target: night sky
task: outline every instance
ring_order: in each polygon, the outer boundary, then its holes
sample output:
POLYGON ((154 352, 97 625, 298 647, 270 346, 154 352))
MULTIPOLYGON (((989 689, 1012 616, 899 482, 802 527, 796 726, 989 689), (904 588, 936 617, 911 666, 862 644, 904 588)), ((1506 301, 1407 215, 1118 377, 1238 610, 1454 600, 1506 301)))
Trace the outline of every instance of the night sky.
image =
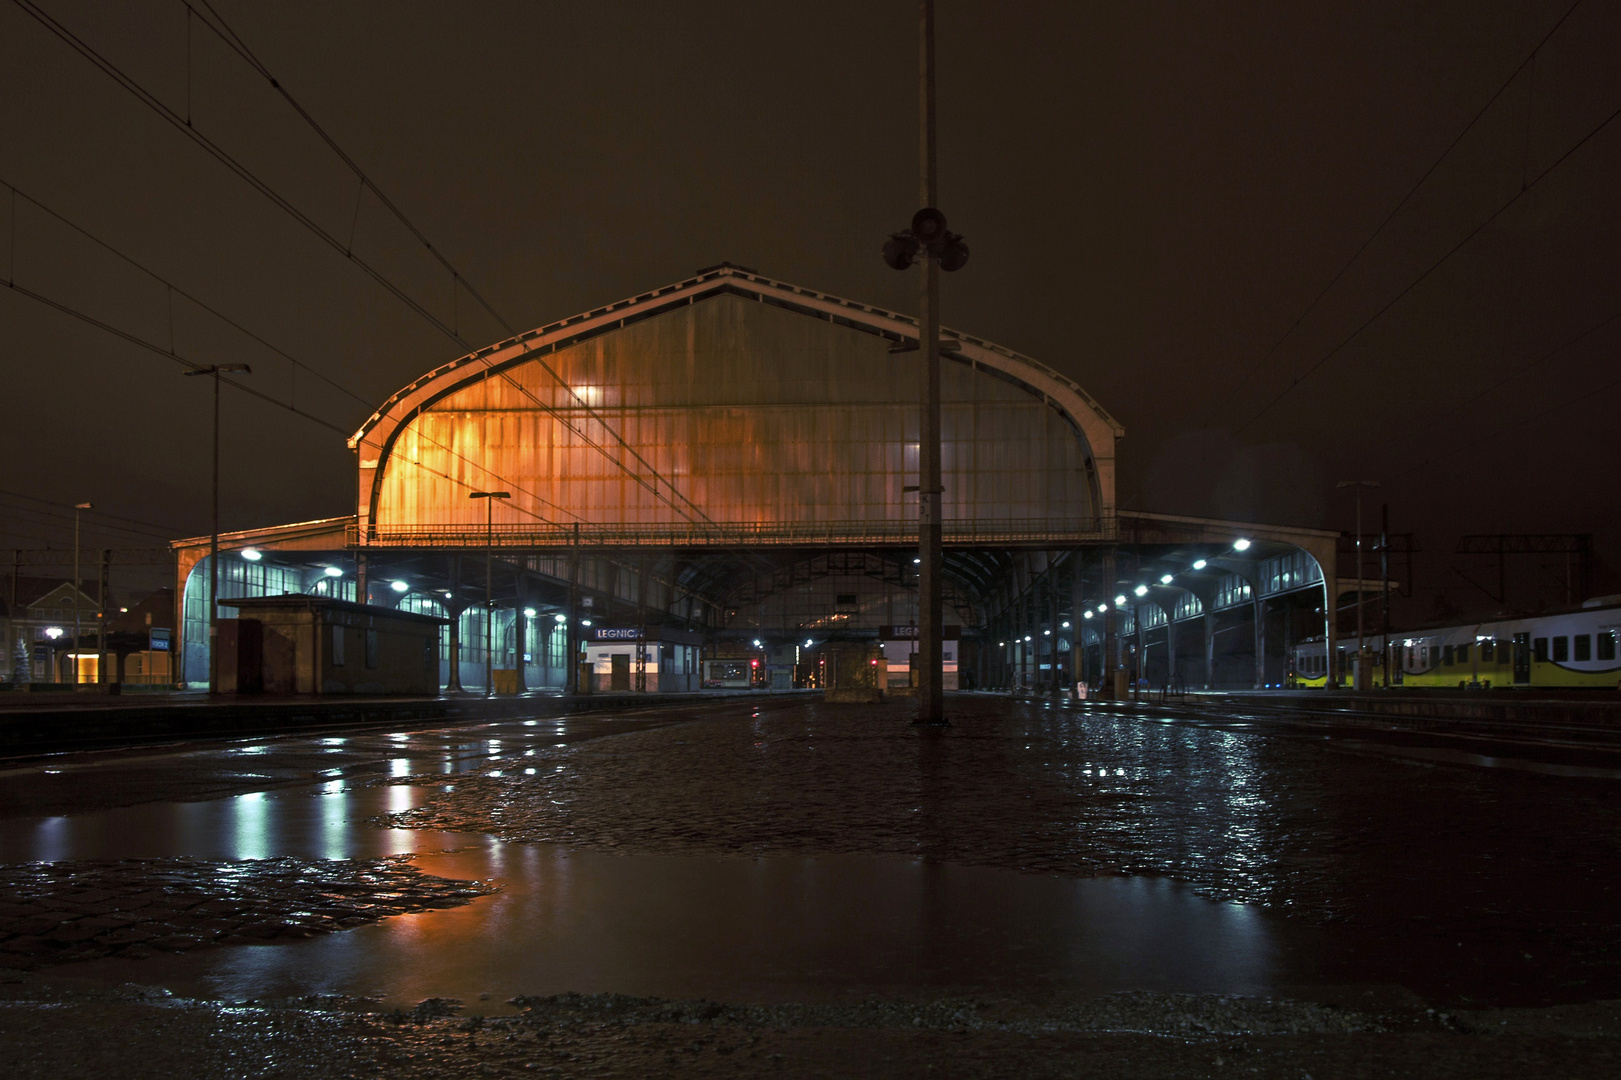
MULTIPOLYGON (((1593 531, 1608 563, 1619 561, 1615 419, 1621 400, 1621 119, 1602 127, 1621 105, 1621 5, 1582 2, 1523 69, 1570 3, 979 4, 939 2, 941 207, 974 250, 969 268, 946 279, 944 323, 1029 354, 1073 376, 1123 423, 1121 505, 1140 509, 1349 529, 1353 510, 1337 479, 1380 479, 1395 530, 1416 532, 1425 552, 1409 617, 1495 606, 1449 568, 1459 533, 1593 531), (1393 219, 1395 209, 1517 68, 1518 75, 1393 219)), ((215 8, 291 94, 518 330, 678 280, 723 259, 817 289, 914 313, 915 280, 882 265, 878 246, 916 210, 916 11, 914 3, 216 3, 215 8)), ((393 390, 468 349, 439 332, 9 1, 0 4, 0 182, 0 226, 0 276, 200 363, 250 362, 252 386, 350 431, 393 390), (354 393, 340 393, 74 234, 30 202, 40 201, 354 393)), ((71 543, 60 519, 20 513, 16 493, 65 505, 84 500, 177 537, 208 531, 209 387, 173 362, 0 288, 0 345, 7 406, 0 544, 71 543)), ((478 347, 506 335, 379 206, 299 117, 182 4, 39 0, 42 8, 478 347)), ((227 390, 225 527, 265 525, 353 512, 353 457, 332 429, 227 390)), ((141 546, 157 536, 95 530, 86 543, 141 546)))

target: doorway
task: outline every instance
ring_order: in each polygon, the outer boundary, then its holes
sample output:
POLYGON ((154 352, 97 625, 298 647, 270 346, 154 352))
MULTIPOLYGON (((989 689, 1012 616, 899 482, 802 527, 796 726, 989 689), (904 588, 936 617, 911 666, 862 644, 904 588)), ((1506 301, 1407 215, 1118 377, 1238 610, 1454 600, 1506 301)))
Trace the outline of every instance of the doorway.
POLYGON ((1529 632, 1513 634, 1513 685, 1529 685, 1531 673, 1529 632))

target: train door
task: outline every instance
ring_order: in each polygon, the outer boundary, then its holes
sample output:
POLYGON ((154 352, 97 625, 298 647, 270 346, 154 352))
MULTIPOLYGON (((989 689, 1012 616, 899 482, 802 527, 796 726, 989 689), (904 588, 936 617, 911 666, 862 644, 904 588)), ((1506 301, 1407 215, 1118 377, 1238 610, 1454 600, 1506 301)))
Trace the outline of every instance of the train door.
POLYGON ((1530 647, 1529 633, 1514 633, 1513 638, 1513 684, 1518 685, 1529 685, 1531 676, 1530 647))

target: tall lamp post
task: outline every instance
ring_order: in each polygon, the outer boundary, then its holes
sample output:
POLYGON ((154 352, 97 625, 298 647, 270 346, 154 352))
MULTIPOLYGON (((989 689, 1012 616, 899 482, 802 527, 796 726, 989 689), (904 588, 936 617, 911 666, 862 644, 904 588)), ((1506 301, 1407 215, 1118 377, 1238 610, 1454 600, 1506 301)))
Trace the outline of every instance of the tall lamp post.
POLYGON ((1353 685, 1355 690, 1367 690, 1371 682, 1368 675, 1369 658, 1364 636, 1364 625, 1361 494, 1363 487, 1379 488, 1379 482, 1371 480, 1346 480, 1338 483, 1338 488, 1354 488, 1356 493, 1356 577, 1357 599, 1356 606, 1357 638, 1357 664, 1353 685))
POLYGON ((920 201, 923 207, 913 217, 910 229, 893 235, 883 246, 883 260, 893 269, 904 270, 919 262, 922 266, 918 349, 921 361, 921 406, 919 453, 919 579, 918 660, 920 664, 917 724, 946 725, 943 707, 941 468, 939 336, 939 271, 956 272, 966 264, 970 251, 960 235, 948 231, 946 218, 935 206, 937 201, 935 99, 934 0, 920 0, 919 77, 920 137, 920 201))
POLYGON ((74 632, 72 650, 69 655, 72 672, 72 683, 76 686, 79 682, 80 622, 80 516, 82 511, 92 509, 92 504, 88 502, 75 504, 74 525, 74 569, 73 578, 74 632))
POLYGON ((475 491, 470 493, 470 498, 486 500, 487 511, 485 637, 486 666, 485 697, 493 694, 493 669, 492 636, 493 614, 493 507, 495 500, 511 499, 510 491, 475 491))
POLYGON ((218 617, 217 593, 218 579, 220 446, 220 375, 226 373, 252 374, 248 364, 226 364, 195 368, 182 373, 186 376, 213 376, 212 495, 212 524, 210 554, 210 580, 208 604, 209 693, 218 692, 218 659, 217 655, 218 617))

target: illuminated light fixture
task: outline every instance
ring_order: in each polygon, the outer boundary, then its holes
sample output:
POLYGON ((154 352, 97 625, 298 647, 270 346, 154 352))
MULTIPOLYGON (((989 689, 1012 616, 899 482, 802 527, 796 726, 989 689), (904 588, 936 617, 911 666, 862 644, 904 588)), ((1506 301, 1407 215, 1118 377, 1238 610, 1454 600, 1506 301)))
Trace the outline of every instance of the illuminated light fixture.
POLYGON ((45 632, 47 637, 53 640, 58 639, 62 636, 64 632, 62 628, 58 627, 50 627, 45 632))
MULTIPOLYGON (((1100 604, 1096 611, 1100 614, 1107 613, 1107 604, 1100 604)), ((1124 599, 1122 596, 1121 598, 1117 598, 1117 602, 1123 603, 1124 599)))
POLYGON ((561 614, 556 614, 554 617, 555 622, 559 624, 565 624, 567 620, 565 615, 561 614))
POLYGON ((1024 638, 1025 643, 1026 642, 1030 642, 1032 639, 1030 635, 1026 635, 1024 638))
POLYGON ((1123 606, 1126 604, 1127 600, 1126 596, 1122 595, 1117 595, 1115 599, 1115 604, 1118 606, 1123 606))
POLYGON ((240 553, 242 558, 251 562, 258 562, 262 557, 262 553, 256 549, 251 547, 242 549, 240 553))
POLYGON ((1246 538, 1240 538, 1232 545, 1234 549, 1241 552, 1248 550, 1251 545, 1251 541, 1246 538))
POLYGON ((1173 575, 1170 574, 1166 574, 1161 576, 1160 580, 1161 584, 1168 585, 1172 583, 1173 579, 1173 575))
POLYGON ((443 596, 448 599, 453 598, 453 593, 449 591, 444 591, 443 596))
POLYGON ((1071 624, 1069 621, 1065 621, 1060 625, 1064 628, 1070 628, 1071 624))
POLYGON ((805 647, 809 647, 813 644, 812 640, 808 639, 805 642, 805 647))
POLYGON ((592 626, 592 621, 589 619, 581 619, 581 626, 588 627, 592 626))
POLYGON ((1003 642, 999 642, 999 647, 1005 647, 1005 641, 1003 642))
POLYGON ((408 583, 402 580, 396 580, 391 583, 391 588, 398 593, 403 593, 408 591, 409 587, 408 583))
POLYGON ((758 639, 754 639, 752 643, 753 647, 757 648, 761 648, 761 643, 758 639))
POLYGON ((1145 596, 1148 591, 1148 587, 1145 585, 1138 585, 1134 590, 1134 594, 1139 597, 1145 596))
POLYGON ((921 560, 920 558, 914 558, 913 562, 915 563, 913 564, 920 564, 921 560))
POLYGON ((324 574, 329 577, 342 577, 344 572, 341 568, 333 566, 329 566, 324 569, 324 574))
POLYGON ((1207 561, 1203 559, 1198 559, 1192 565, 1192 569, 1197 570, 1203 570, 1207 565, 1207 561))
POLYGON ((1084 618, 1089 619, 1094 618, 1094 612, 1090 610, 1084 611, 1084 618))
POLYGON ((1044 630, 1043 633, 1044 636, 1051 636, 1051 631, 1049 630, 1044 630))
POLYGON ((537 614, 535 609, 526 607, 522 610, 526 618, 535 618, 537 614))

